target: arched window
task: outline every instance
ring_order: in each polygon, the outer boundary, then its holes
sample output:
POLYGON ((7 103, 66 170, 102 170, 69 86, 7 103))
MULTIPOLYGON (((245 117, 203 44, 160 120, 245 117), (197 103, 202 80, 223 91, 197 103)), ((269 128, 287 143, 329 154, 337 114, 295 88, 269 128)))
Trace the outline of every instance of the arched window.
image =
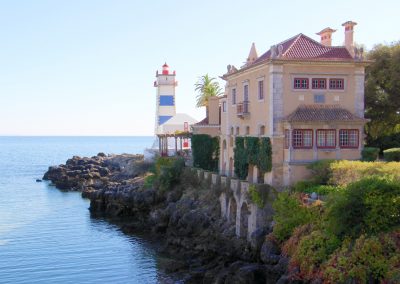
POLYGON ((240 135, 240 128, 238 127, 236 127, 236 135, 240 135))
POLYGON ((263 125, 260 126, 259 135, 263 136, 261 135, 265 135, 265 126, 263 125))
POLYGON ((246 126, 246 135, 250 135, 250 127, 248 126, 246 126))

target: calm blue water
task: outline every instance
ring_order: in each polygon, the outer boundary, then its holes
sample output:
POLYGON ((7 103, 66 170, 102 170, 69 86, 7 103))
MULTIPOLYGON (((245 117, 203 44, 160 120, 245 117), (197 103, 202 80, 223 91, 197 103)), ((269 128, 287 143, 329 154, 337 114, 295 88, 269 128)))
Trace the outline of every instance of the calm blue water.
POLYGON ((99 152, 112 153, 143 153, 143 149, 152 145, 153 137, 0 137, 0 283, 154 283, 162 281, 163 277, 157 268, 155 253, 144 239, 123 235, 116 227, 98 219, 91 219, 88 210, 89 202, 81 198, 80 193, 62 192, 46 183, 36 183, 34 179, 42 177, 48 166, 63 163, 73 155, 92 156, 99 152))

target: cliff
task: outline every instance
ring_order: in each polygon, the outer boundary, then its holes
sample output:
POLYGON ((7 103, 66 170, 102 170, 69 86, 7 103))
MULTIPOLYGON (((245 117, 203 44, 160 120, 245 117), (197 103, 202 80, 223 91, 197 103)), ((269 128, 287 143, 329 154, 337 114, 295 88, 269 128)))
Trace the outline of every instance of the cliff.
POLYGON ((90 199, 90 210, 93 215, 101 215, 116 221, 126 233, 148 232, 160 239, 161 245, 160 253, 167 256, 160 265, 168 272, 177 275, 187 283, 289 283, 285 275, 288 260, 280 256, 280 250, 274 242, 265 236, 271 231, 271 226, 267 223, 253 232, 249 238, 238 236, 235 219, 221 216, 221 196, 233 195, 230 190, 221 186, 213 186, 191 169, 185 167, 177 180, 169 190, 161 190, 156 187, 144 188, 144 177, 151 166, 139 155, 126 155, 108 156, 101 154, 91 158, 74 157, 62 165, 50 168, 43 178, 51 181, 60 189, 81 191, 83 196, 90 199))

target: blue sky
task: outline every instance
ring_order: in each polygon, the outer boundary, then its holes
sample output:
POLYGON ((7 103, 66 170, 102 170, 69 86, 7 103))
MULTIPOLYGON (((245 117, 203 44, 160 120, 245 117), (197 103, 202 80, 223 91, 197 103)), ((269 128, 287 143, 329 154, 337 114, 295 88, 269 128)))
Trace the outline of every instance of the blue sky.
POLYGON ((222 75, 228 64, 242 65, 253 41, 255 44, 260 55, 271 46, 301 32, 318 40, 317 32, 328 26, 338 30, 333 36, 333 45, 341 45, 344 39, 343 22, 351 19, 359 24, 355 28, 355 41, 371 49, 376 43, 389 43, 400 40, 398 31, 400 2, 396 1, 261 1, 193 1, 73 0, 8 0, 0 0, 0 135, 152 135, 154 127, 155 99, 156 91, 153 85, 155 72, 166 61, 177 74, 177 111, 185 112, 200 120, 205 114, 204 109, 195 109, 194 84, 198 77, 207 73, 215 77, 222 75))

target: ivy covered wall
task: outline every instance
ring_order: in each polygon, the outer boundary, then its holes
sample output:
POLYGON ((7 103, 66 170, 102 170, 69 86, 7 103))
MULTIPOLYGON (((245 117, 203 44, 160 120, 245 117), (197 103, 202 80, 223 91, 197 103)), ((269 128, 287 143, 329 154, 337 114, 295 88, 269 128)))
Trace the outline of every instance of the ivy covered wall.
POLYGON ((219 157, 219 137, 212 137, 208 135, 204 134, 198 134, 196 135, 192 135, 191 141, 193 162, 193 166, 206 170, 213 171, 218 171, 219 157))
POLYGON ((234 161, 235 175, 240 179, 246 179, 250 165, 256 166, 262 175, 267 172, 270 172, 272 169, 272 152, 270 138, 266 137, 258 138, 260 137, 236 137, 235 141, 234 156, 234 161))

